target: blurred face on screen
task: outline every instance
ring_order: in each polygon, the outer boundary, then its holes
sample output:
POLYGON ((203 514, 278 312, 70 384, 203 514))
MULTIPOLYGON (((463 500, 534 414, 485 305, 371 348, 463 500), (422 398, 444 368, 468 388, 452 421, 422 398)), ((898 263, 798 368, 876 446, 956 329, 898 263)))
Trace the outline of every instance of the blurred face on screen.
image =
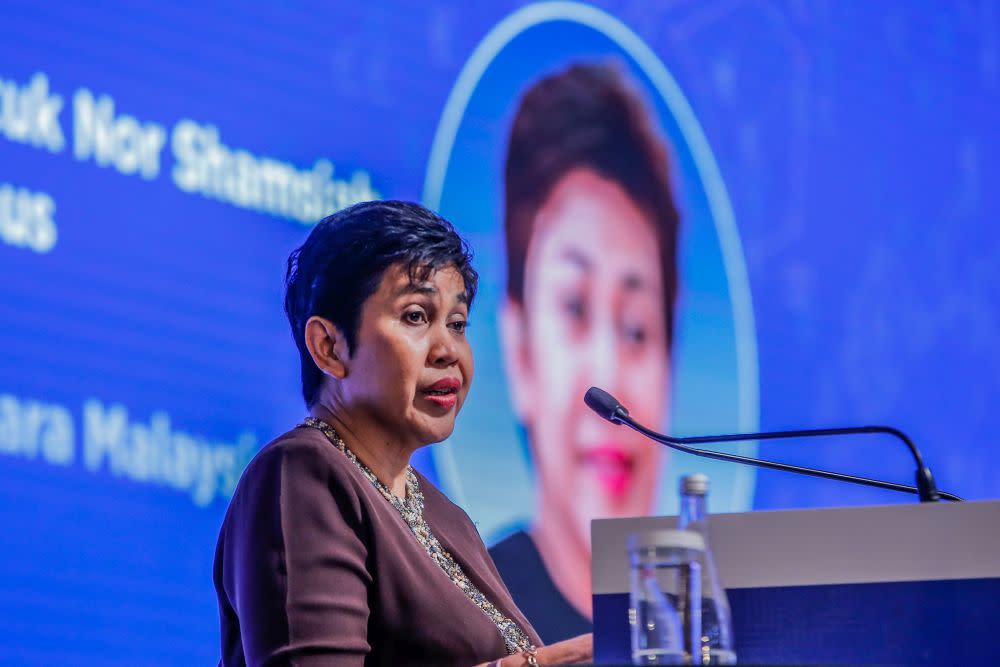
POLYGON ((576 168, 559 180, 537 214, 526 260, 523 304, 506 303, 503 319, 507 359, 515 407, 528 430, 538 478, 539 523, 556 522, 572 526, 576 544, 589 545, 589 520, 598 517, 631 516, 649 513, 654 499, 662 449, 629 429, 606 422, 583 405, 583 395, 591 385, 602 387, 618 398, 638 421, 652 425, 663 425, 668 390, 669 362, 662 276, 656 235, 649 219, 620 185, 584 168, 576 168))

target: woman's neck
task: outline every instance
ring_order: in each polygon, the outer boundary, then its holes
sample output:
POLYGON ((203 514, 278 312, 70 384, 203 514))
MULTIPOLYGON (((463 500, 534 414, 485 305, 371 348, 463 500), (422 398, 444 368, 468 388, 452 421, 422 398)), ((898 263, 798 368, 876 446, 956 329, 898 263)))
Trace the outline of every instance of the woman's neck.
POLYGON ((310 411, 310 415, 331 425, 344 442, 345 446, 397 497, 406 498, 406 474, 412 451, 393 442, 379 429, 366 424, 366 420, 353 418, 348 411, 317 403, 310 411))
POLYGON ((570 519, 561 520, 542 499, 536 515, 537 519, 530 531, 532 539, 555 586, 572 607, 588 619, 592 619, 591 558, 590 544, 573 529, 570 519))

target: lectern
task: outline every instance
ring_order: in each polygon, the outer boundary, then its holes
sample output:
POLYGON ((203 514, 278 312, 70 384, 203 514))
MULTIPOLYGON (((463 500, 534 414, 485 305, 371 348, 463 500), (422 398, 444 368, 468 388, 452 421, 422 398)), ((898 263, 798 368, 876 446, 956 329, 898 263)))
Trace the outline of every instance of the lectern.
MULTIPOLYGON (((732 608, 736 648, 741 664, 957 665, 962 664, 1000 664, 1000 501, 985 502, 933 503, 794 511, 763 511, 711 516, 711 547, 732 608)), ((629 567, 626 546, 628 535, 640 531, 675 527, 675 516, 597 520, 592 523, 595 664, 626 663, 630 660, 629 625, 629 567)))

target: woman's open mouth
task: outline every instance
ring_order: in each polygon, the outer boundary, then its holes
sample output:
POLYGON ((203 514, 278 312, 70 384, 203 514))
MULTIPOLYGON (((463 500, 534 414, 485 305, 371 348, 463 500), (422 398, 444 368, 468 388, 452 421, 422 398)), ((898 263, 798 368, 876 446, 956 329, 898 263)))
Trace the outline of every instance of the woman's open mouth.
POLYGON ((462 382, 454 378, 444 378, 422 389, 420 393, 428 401, 440 407, 447 409, 454 407, 457 402, 458 392, 462 382))
POLYGON ((607 494, 613 496, 622 496, 629 487, 632 479, 634 466, 633 458, 622 449, 614 446, 601 446, 584 452, 581 457, 583 465, 596 477, 607 494))

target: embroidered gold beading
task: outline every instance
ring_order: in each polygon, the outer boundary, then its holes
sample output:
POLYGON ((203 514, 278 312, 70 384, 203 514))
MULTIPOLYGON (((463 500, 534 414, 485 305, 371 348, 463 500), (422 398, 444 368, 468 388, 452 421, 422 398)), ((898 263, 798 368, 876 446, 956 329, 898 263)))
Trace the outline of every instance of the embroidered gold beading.
POLYGON ((406 499, 396 497, 346 445, 334 428, 323 421, 310 417, 305 419, 304 424, 319 430, 352 461, 372 484, 392 505, 400 514, 417 540, 431 558, 463 593, 486 614, 496 626, 504 641, 509 654, 525 652, 533 653, 536 649, 530 638, 516 623, 501 612, 473 583, 452 556, 437 540, 423 516, 424 500, 417 478, 412 468, 408 466, 406 472, 406 499))

